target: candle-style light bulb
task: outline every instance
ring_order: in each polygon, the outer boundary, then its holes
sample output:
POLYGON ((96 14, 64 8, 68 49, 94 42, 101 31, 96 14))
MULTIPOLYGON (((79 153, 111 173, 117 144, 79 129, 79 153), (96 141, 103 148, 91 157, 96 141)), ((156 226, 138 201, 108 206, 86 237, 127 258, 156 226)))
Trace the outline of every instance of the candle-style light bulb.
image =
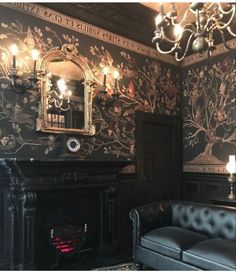
POLYGON ((33 49, 32 52, 32 58, 34 61, 38 61, 37 60, 39 56, 39 51, 35 49, 33 49))
POLYGON ((18 52, 18 48, 16 44, 12 44, 10 47, 10 50, 13 56, 13 69, 17 68, 16 67, 16 56, 18 52))
POLYGON ((64 94, 65 91, 67 87, 65 83, 64 79, 59 79, 57 82, 58 88, 61 93, 64 94))
POLYGON ((34 62, 33 72, 35 75, 36 71, 36 63, 38 59, 39 55, 39 54, 38 50, 34 49, 32 51, 32 58, 34 62))
POLYGON ((119 73, 116 69, 113 74, 113 76, 115 80, 115 85, 114 83, 115 90, 117 88, 117 84, 119 75, 119 73))
POLYGON ((106 86, 106 77, 109 71, 108 67, 104 67, 103 72, 104 73, 103 86, 106 86))
POLYGON ((236 173, 236 164, 235 155, 229 155, 229 160, 227 164, 226 165, 226 169, 232 176, 232 174, 236 173))
POLYGON ((67 101, 69 104, 70 102, 70 98, 72 94, 72 91, 70 89, 67 93, 68 100, 67 101))

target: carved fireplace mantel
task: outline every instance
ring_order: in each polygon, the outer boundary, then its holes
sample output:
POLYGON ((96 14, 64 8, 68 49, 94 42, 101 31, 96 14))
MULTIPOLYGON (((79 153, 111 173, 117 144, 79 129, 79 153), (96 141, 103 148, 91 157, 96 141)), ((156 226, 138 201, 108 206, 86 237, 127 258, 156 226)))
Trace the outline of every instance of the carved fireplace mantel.
POLYGON ((46 193, 53 196, 57 192, 64 190, 69 191, 78 192, 78 199, 81 191, 88 191, 92 190, 98 194, 99 204, 99 236, 97 248, 98 252, 108 252, 113 250, 117 244, 116 217, 116 195, 118 184, 117 175, 123 167, 130 163, 127 161, 99 161, 63 160, 50 160, 46 161, 38 160, 32 160, 6 159, 0 161, 0 187, 3 183, 8 188, 10 228, 10 244, 9 257, 10 261, 9 268, 16 270, 30 269, 30 270, 39 268, 38 263, 40 262, 35 255, 35 240, 37 236, 36 220, 37 208, 42 200, 38 195, 46 193))

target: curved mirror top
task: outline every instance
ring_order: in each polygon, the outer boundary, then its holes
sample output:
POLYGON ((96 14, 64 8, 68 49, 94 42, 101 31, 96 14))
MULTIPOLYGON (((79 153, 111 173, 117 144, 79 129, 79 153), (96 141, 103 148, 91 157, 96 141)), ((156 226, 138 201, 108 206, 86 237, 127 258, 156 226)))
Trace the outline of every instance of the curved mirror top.
POLYGON ((39 118, 39 123, 38 130, 59 133, 69 133, 94 134, 94 128, 92 125, 92 78, 92 73, 90 69, 78 56, 66 51, 64 47, 64 51, 56 49, 49 52, 48 56, 46 55, 42 61, 41 69, 43 72, 41 78, 41 118, 39 118))

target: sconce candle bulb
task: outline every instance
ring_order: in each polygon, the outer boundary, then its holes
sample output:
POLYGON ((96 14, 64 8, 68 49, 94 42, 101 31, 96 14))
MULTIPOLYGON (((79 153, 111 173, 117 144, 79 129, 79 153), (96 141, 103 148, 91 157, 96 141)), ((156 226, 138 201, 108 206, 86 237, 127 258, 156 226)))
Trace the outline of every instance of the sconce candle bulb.
POLYGON ((117 85, 118 81, 119 73, 116 69, 113 74, 114 80, 115 78, 115 82, 114 86, 115 90, 117 89, 117 85))
POLYGON ((112 104, 115 99, 120 95, 118 92, 118 84, 119 72, 115 69, 111 67, 107 67, 106 65, 103 70, 104 75, 103 84, 103 89, 99 91, 98 98, 97 96, 98 101, 103 107, 112 104), (107 74, 111 74, 114 79, 114 83, 112 88, 113 92, 112 94, 108 94, 107 90, 106 81, 107 74))
POLYGON ((17 68, 16 67, 16 56, 18 52, 18 48, 16 44, 12 44, 10 47, 10 50, 13 56, 13 69, 17 68))
POLYGON ((109 70, 108 67, 104 67, 103 72, 104 73, 103 86, 106 86, 106 77, 108 73, 109 70))
POLYGON ((16 44, 12 44, 9 49, 13 57, 13 63, 10 76, 9 75, 12 85, 12 86, 15 92, 19 93, 23 93, 27 90, 31 88, 37 88, 37 82, 38 80, 36 76, 35 77, 36 71, 36 62, 38 58, 39 54, 37 50, 33 50, 31 54, 34 61, 33 73, 28 74, 30 73, 29 72, 24 70, 24 68, 28 65, 26 64, 30 58, 28 55, 17 60, 16 61, 16 56, 18 53, 18 48, 16 44))
POLYGON ((34 49, 32 51, 32 58, 34 62, 33 72, 35 75, 36 71, 36 63, 38 59, 39 55, 39 54, 38 50, 34 49))

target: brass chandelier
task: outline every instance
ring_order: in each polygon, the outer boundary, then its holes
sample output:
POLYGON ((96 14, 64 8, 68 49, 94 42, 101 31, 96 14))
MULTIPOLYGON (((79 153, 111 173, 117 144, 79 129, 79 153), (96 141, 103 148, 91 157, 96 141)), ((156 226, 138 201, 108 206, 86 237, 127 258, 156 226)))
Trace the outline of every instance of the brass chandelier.
POLYGON ((164 11, 163 5, 160 6, 160 11, 155 20, 156 26, 155 35, 152 40, 156 45, 158 51, 163 54, 175 53, 175 60, 180 61, 184 58, 191 47, 194 52, 202 52, 207 51, 209 57, 215 49, 215 38, 216 36, 220 37, 226 48, 231 49, 227 43, 225 35, 227 31, 234 39, 236 35, 232 29, 232 25, 233 23, 235 28, 236 21, 235 14, 236 6, 235 2, 222 5, 216 2, 212 3, 192 2, 187 10, 185 11, 181 21, 177 22, 178 13, 175 6, 175 3, 171 3, 170 10, 167 14, 164 11), (187 19, 190 13, 193 13, 195 17, 195 21, 191 23, 186 22, 187 19))

